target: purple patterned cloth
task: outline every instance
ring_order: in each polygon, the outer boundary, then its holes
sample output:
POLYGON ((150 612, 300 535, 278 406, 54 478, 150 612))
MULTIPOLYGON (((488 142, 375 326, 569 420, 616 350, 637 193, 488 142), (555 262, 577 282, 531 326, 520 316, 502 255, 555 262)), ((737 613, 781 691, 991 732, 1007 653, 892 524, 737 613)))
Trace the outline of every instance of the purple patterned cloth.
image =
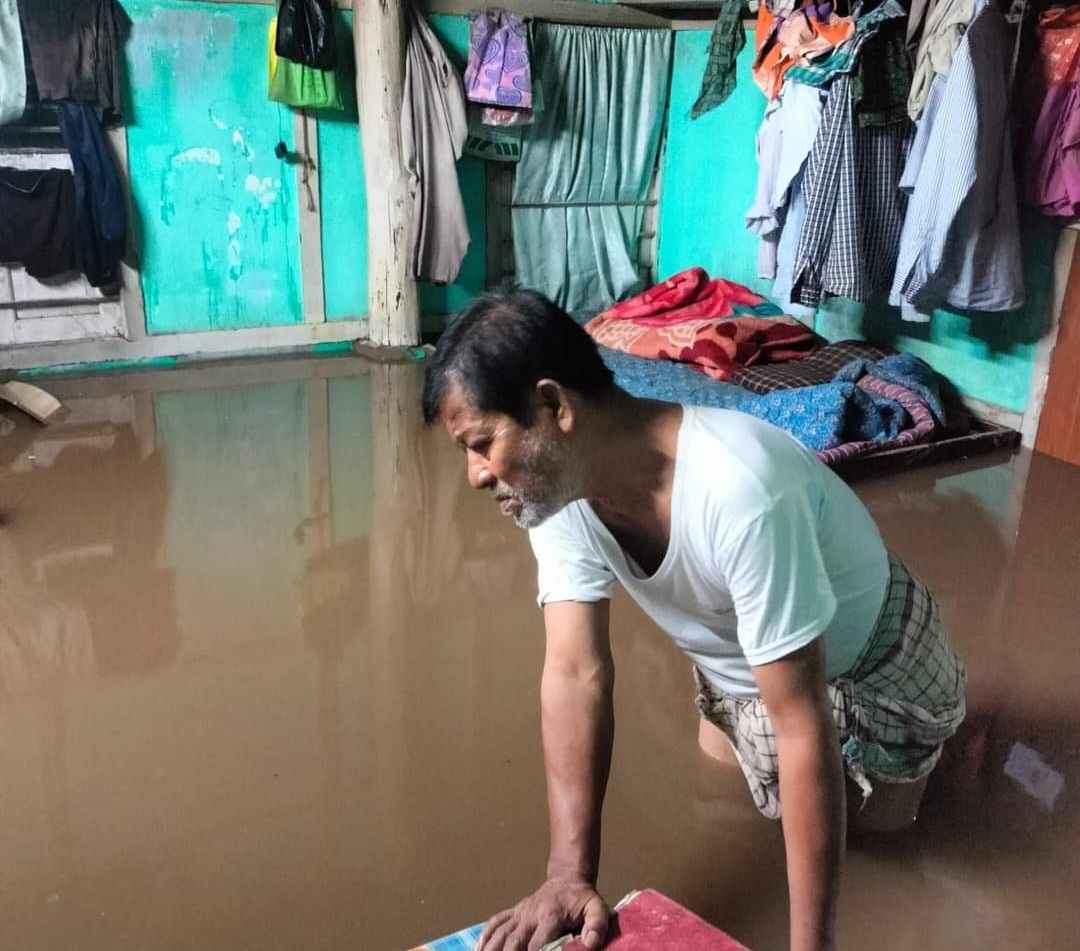
POLYGON ((472 14, 470 30, 470 46, 468 62, 464 77, 465 92, 469 100, 487 105, 515 109, 532 109, 533 95, 528 43, 528 29, 521 16, 503 11, 485 11, 472 14))
POLYGON ((913 425, 904 429, 893 438, 882 441, 869 440, 849 442, 815 453, 827 466, 834 467, 856 457, 882 452, 928 441, 939 427, 929 406, 917 393, 898 384, 886 381, 868 374, 856 382, 860 388, 870 393, 898 403, 909 415, 913 425))

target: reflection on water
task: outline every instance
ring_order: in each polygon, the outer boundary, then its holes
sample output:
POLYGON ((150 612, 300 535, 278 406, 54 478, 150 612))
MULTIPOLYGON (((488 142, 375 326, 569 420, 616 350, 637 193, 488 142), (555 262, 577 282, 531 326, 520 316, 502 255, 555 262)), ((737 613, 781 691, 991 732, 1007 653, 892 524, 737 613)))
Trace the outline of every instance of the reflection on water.
MULTIPOLYGON (((49 429, 0 413, 0 874, 0 947, 38 949, 400 949, 480 919, 535 884, 543 870, 546 822, 538 724, 538 679, 543 647, 528 540, 465 483, 462 459, 441 433, 422 430, 417 411, 418 368, 332 357, 55 381, 69 415, 49 429)), ((935 587, 971 673, 971 717, 935 776, 920 826, 905 838, 852 843, 841 925, 848 946, 893 949, 1066 947, 1074 934, 1078 852, 1077 631, 1080 512, 1060 500, 1078 497, 1080 472, 1049 460, 1003 457, 991 465, 924 470, 859 486, 892 546, 935 587)), ((721 924, 757 951, 786 946, 786 898, 780 829, 755 814, 740 777, 699 755, 687 664, 630 603, 620 598, 614 607, 618 738, 607 816, 603 888, 611 898, 633 887, 656 886, 721 924)))

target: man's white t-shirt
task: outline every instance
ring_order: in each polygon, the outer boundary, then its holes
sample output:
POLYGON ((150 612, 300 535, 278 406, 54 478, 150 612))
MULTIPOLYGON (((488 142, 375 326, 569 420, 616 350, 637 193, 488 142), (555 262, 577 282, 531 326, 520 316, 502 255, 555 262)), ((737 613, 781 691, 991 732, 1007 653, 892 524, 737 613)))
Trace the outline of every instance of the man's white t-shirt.
POLYGON ((684 406, 673 475, 670 539, 664 559, 655 574, 647 577, 623 550, 586 501, 573 502, 529 534, 539 567, 539 603, 569 601, 592 602, 607 599, 618 581, 720 691, 739 697, 759 696, 750 667, 778 660, 823 635, 829 680, 849 671, 871 634, 881 609, 889 572, 887 552, 874 521, 850 488, 793 437, 775 426, 735 411, 684 406))

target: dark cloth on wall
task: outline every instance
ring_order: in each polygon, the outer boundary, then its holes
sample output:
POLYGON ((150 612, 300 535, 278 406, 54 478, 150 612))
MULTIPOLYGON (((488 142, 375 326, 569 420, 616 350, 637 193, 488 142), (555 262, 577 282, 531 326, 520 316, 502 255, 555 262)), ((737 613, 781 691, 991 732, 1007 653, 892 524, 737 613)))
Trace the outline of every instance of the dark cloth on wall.
POLYGON ((77 227, 74 178, 70 171, 58 169, 28 169, 0 168, 0 262, 22 264, 31 277, 46 278, 79 270, 76 248, 77 227))
POLYGON ((79 267, 93 286, 102 287, 117 283, 120 279, 119 262, 126 248, 126 220, 124 192, 112 154, 93 108, 83 104, 63 103, 60 108, 60 124, 65 143, 71 155, 74 172, 75 202, 78 220, 77 235, 77 251, 79 267))
POLYGON ((122 45, 129 21, 126 14, 115 0, 19 0, 19 12, 38 94, 43 101, 69 101, 96 105, 100 119, 110 124, 119 120, 123 113, 120 64, 122 45))
POLYGON ((337 48, 334 26, 335 9, 330 0, 281 0, 278 11, 278 25, 275 41, 275 49, 278 56, 307 67, 324 71, 331 71, 337 66, 337 48))
POLYGON ((888 288, 893 277, 906 206, 899 184, 914 132, 909 121, 878 127, 860 128, 853 123, 850 76, 838 76, 830 90, 817 137, 808 159, 803 186, 806 208, 794 267, 792 301, 815 307, 826 296, 841 296, 863 302, 882 289, 888 288))
POLYGON ((743 0, 724 0, 708 46, 706 68, 698 98, 691 109, 691 117, 697 119, 728 99, 736 87, 736 63, 738 55, 745 46, 746 32, 742 24, 742 12, 743 0))

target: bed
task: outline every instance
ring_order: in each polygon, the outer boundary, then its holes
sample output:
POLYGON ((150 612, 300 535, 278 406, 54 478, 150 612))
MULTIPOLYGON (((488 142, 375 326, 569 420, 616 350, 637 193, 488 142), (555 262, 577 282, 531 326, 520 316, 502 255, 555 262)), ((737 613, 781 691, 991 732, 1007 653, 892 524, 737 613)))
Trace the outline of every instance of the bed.
POLYGON ((799 361, 746 367, 736 372, 730 383, 718 382, 680 363, 639 357, 602 347, 601 354, 621 387, 637 396, 748 412, 787 429, 847 479, 851 480, 938 462, 949 461, 1016 447, 1021 437, 1017 431, 976 417, 947 383, 935 375, 936 389, 923 400, 915 400, 907 385, 898 388, 881 367, 913 359, 861 341, 850 340, 825 345, 799 361), (849 381, 842 384, 837 376, 848 373, 849 381), (932 404, 933 412, 927 412, 924 403, 932 404), (887 380, 874 378, 879 371, 887 380))

